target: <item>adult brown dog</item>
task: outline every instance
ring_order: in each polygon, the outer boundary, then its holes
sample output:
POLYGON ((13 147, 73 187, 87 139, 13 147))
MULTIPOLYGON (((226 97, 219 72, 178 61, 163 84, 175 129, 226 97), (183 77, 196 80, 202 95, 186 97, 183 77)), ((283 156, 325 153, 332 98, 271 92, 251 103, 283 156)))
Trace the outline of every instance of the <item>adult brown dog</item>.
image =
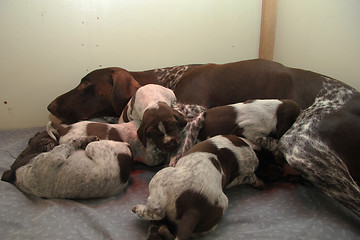
POLYGON ((158 69, 142 72, 129 72, 123 69, 117 68, 100 69, 90 73, 83 78, 79 86, 55 99, 48 107, 49 111, 60 119, 68 121, 76 121, 80 119, 104 115, 120 115, 122 109, 139 86, 150 83, 157 83, 173 89, 179 102, 197 104, 211 107, 241 102, 251 99, 288 99, 295 100, 303 110, 296 122, 279 141, 279 146, 291 166, 317 187, 330 196, 336 199, 360 216, 360 190, 355 181, 360 181, 360 157, 356 150, 360 144, 360 93, 344 83, 317 73, 299 69, 289 68, 271 61, 257 59, 225 64, 188 65, 171 68, 158 69))

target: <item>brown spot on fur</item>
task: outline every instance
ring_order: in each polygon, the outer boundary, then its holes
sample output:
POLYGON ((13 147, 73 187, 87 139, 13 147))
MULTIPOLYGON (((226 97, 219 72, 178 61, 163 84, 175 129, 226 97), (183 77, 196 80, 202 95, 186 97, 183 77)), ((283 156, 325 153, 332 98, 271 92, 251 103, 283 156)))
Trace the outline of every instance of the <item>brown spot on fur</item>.
MULTIPOLYGON (((184 154, 184 156, 194 152, 205 152, 212 153, 217 156, 217 160, 212 158, 209 159, 217 169, 221 172, 221 168, 225 176, 222 183, 224 187, 231 182, 238 176, 239 170, 238 160, 232 151, 226 148, 218 149, 218 147, 214 145, 211 141, 207 140, 195 145, 188 151, 184 154)), ((231 135, 223 137, 227 138, 236 146, 249 146, 245 142, 236 136, 231 135)))
POLYGON ((108 133, 108 139, 111 140, 121 142, 123 142, 123 140, 119 134, 119 133, 116 128, 112 128, 114 127, 110 128, 109 132, 108 133))
POLYGON ((236 122, 237 114, 233 107, 229 106, 223 106, 219 107, 215 107, 205 111, 205 119, 203 128, 199 131, 199 139, 203 140, 209 137, 212 137, 217 135, 232 134, 239 136, 243 135, 242 134, 243 130, 239 128, 236 122))
POLYGON ((59 135, 59 137, 66 135, 71 129, 72 127, 71 125, 66 127, 65 127, 59 123, 55 122, 51 122, 51 124, 57 131, 59 135))
POLYGON ((177 237, 180 239, 187 239, 191 236, 192 232, 199 233, 203 232, 208 231, 218 224, 220 220, 223 213, 224 209, 218 206, 209 203, 208 199, 200 193, 191 190, 187 190, 180 195, 176 201, 177 219, 179 219, 177 237))
POLYGON ((123 183, 127 182, 130 176, 130 174, 133 168, 133 157, 126 154, 118 154, 117 158, 120 169, 120 179, 122 183, 123 183))
POLYGON ((96 136, 100 138, 101 139, 106 139, 108 134, 108 126, 106 124, 98 123, 89 123, 86 128, 86 132, 87 136, 96 136))

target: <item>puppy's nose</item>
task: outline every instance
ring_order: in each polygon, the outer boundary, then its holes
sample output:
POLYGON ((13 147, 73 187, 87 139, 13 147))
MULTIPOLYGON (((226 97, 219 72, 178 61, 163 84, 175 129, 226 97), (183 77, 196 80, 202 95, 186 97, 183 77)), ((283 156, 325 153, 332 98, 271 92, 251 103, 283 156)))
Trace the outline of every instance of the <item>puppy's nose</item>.
POLYGON ((167 149, 172 150, 178 146, 179 145, 179 141, 177 139, 173 138, 169 138, 165 143, 166 144, 164 144, 167 149))

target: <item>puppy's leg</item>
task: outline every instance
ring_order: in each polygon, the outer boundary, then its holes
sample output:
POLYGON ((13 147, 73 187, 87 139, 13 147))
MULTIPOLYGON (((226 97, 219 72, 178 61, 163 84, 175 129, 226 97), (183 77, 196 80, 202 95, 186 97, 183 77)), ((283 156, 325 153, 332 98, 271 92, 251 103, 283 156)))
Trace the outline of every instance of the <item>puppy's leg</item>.
POLYGON ((163 208, 157 207, 156 208, 148 206, 149 205, 138 204, 132 208, 132 211, 138 215, 140 217, 147 220, 160 220, 164 218, 165 216, 165 211, 163 208))
POLYGON ((256 188, 262 189, 265 188, 265 185, 263 181, 258 178, 255 174, 254 172, 253 174, 252 174, 244 179, 244 183, 250 184, 251 185, 255 187, 256 188))
POLYGON ((177 226, 177 233, 176 240, 186 240, 190 238, 196 226, 199 222, 201 218, 201 217, 198 211, 194 210, 188 210, 188 211, 184 213, 177 226))

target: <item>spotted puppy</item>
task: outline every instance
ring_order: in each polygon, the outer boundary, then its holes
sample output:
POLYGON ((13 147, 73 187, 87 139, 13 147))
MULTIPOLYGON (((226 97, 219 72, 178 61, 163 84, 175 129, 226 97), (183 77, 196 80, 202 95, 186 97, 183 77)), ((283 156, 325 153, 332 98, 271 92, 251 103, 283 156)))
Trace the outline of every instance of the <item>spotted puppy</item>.
POLYGON ((127 186, 132 168, 132 157, 130 149, 127 143, 106 140, 98 141, 98 138, 93 136, 71 141, 65 144, 55 145, 53 140, 44 132, 37 135, 30 140, 28 146, 19 156, 9 170, 3 174, 2 180, 13 183, 22 191, 39 197, 50 198, 72 198, 70 199, 85 198, 106 197, 115 195, 119 193, 127 186))
POLYGON ((184 116, 179 112, 173 109, 176 102, 176 97, 172 90, 156 84, 149 84, 139 88, 128 104, 125 108, 120 118, 119 122, 123 121, 125 122, 137 120, 141 122, 137 133, 140 140, 145 147, 152 149, 157 148, 165 152, 174 152, 181 142, 181 131, 187 122, 184 116))
POLYGON ((263 182, 257 178, 254 172, 258 165, 258 160, 255 153, 247 140, 233 135, 225 136, 218 135, 195 145, 180 159, 175 167, 170 167, 160 170, 152 179, 149 184, 149 190, 150 194, 145 205, 139 204, 133 207, 132 211, 142 218, 149 220, 160 220, 166 217, 177 226, 177 235, 176 239, 183 240, 188 239, 194 234, 202 234, 212 231, 218 224, 224 212, 228 206, 228 199, 223 191, 224 188, 244 183, 248 183, 258 187, 263 187, 263 182))
POLYGON ((200 133, 200 138, 203 139, 221 134, 233 134, 245 137, 261 147, 272 152, 274 152, 277 148, 277 141, 292 125, 296 120, 301 110, 297 103, 291 100, 286 100, 268 99, 266 100, 252 100, 241 103, 234 104, 212 108, 205 111, 205 120, 204 125, 200 133))
POLYGON ((129 144, 134 160, 135 161, 143 163, 149 166, 156 166, 167 161, 167 154, 161 151, 157 148, 145 148, 138 138, 137 131, 139 123, 136 121, 126 122, 128 123, 114 124, 103 123, 88 121, 82 121, 70 125, 66 125, 55 122, 49 122, 47 126, 47 130, 50 136, 54 139, 59 139, 59 143, 62 144, 70 142, 74 140, 83 138, 87 136, 96 136, 100 139, 107 140, 111 140, 119 142, 125 142, 129 144))

